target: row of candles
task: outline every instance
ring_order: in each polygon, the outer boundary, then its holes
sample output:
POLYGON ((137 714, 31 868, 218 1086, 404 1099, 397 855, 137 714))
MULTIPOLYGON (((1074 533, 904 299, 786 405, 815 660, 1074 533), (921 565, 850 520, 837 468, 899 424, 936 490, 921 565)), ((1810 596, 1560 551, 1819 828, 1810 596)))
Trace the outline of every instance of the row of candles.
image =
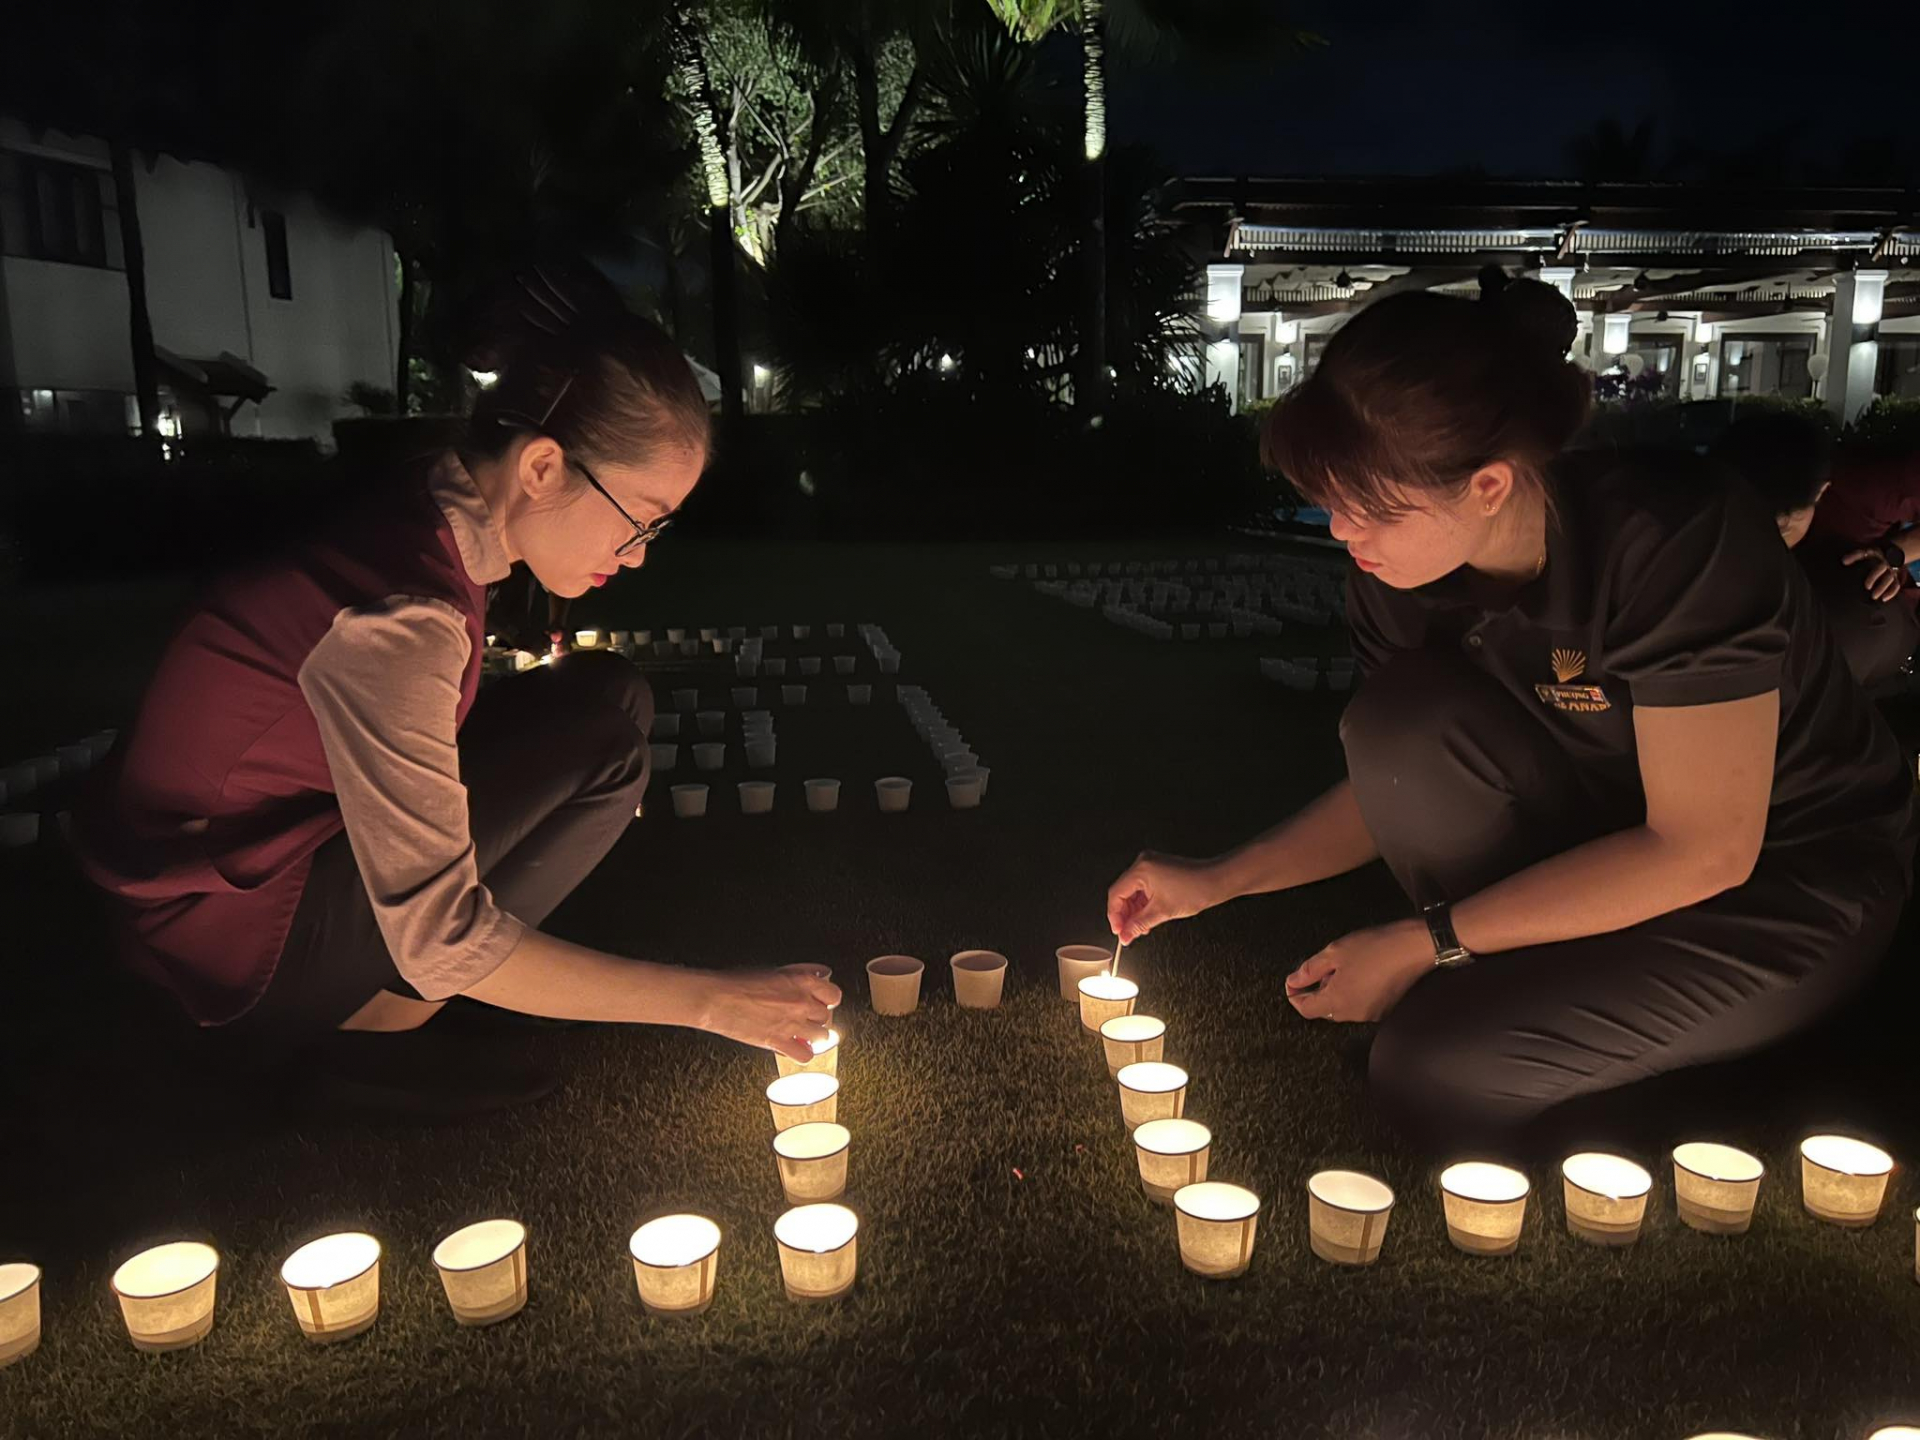
MULTIPOLYGON (((1110 1076, 1117 1082, 1123 1120, 1133 1137, 1143 1191, 1152 1199, 1176 1208, 1182 1257, 1188 1268, 1211 1279, 1242 1274, 1250 1261, 1261 1202, 1251 1190, 1206 1182, 1211 1133, 1185 1115, 1187 1072, 1163 1060, 1166 1024, 1136 1011, 1138 984, 1108 971, 1108 956, 1096 946, 1069 946, 1057 952, 1062 994, 1077 993, 1082 1025, 1103 1040, 1110 1076)), ((1519 1245, 1531 1183, 1524 1173, 1504 1165, 1471 1159, 1444 1168, 1438 1181, 1450 1241, 1463 1252, 1484 1257, 1511 1254, 1519 1245)), ((1587 1151, 1567 1157, 1560 1168, 1568 1233, 1602 1246, 1630 1246, 1641 1232, 1654 1179, 1643 1166, 1618 1155, 1587 1151)), ((1883 1149, 1856 1138, 1832 1134, 1811 1136, 1800 1145, 1803 1206, 1813 1217, 1844 1227, 1870 1227, 1881 1214, 1894 1161, 1883 1149)), ((1695 1140, 1675 1147, 1671 1156, 1678 1216, 1692 1229, 1719 1235, 1742 1235, 1750 1226, 1765 1167, 1757 1157, 1729 1145, 1695 1140)), ((1352 1170, 1326 1170, 1308 1178, 1309 1243, 1314 1254, 1334 1264, 1368 1265, 1379 1258, 1396 1195, 1383 1181, 1352 1170)), ((1920 1279, 1920 1210, 1916 1210, 1916 1279, 1920 1279)))

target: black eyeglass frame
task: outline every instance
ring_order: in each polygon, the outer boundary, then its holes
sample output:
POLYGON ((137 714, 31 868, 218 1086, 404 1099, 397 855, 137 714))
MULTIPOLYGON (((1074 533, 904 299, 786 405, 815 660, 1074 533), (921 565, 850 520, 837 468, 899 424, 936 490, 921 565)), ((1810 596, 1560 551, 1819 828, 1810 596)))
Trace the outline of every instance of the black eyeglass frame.
POLYGON ((587 481, 632 528, 635 533, 615 548, 616 558, 623 558, 656 541, 674 522, 675 514, 670 512, 644 524, 633 517, 610 492, 589 467, 566 451, 565 445, 547 429, 551 416, 573 383, 571 375, 563 384, 537 421, 521 413, 503 410, 497 417, 497 423, 547 436, 562 444, 565 463, 578 470, 587 481))

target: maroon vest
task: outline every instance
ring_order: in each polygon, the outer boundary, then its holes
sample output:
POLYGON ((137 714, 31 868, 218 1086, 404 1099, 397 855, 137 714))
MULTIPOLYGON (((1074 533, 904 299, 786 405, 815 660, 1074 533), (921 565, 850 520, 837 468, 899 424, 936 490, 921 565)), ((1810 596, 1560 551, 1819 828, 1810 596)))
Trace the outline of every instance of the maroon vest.
POLYGON ((122 903, 132 962, 173 989, 201 1023, 221 1023, 246 1011, 262 993, 278 963, 315 849, 344 829, 320 735, 297 679, 302 666, 342 610, 401 595, 442 600, 464 614, 471 645, 455 719, 462 724, 476 694, 484 645, 485 590, 464 571, 450 524, 430 495, 424 466, 377 500, 274 564, 230 577, 205 597, 167 649, 137 714, 76 817, 75 836, 86 872, 122 903))

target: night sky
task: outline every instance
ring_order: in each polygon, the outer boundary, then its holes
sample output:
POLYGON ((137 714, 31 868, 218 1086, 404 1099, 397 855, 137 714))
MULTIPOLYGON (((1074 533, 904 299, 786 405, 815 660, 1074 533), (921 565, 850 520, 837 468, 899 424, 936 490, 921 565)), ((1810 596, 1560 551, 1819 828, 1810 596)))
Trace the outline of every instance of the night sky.
POLYGON ((1661 156, 1676 144, 1777 156, 1788 166, 1841 164, 1845 156, 1890 181, 1920 182, 1920 63, 1914 59, 1920 13, 1901 5, 1863 9, 1754 1, 1742 4, 1554 4, 1531 0, 1307 0, 1300 23, 1326 37, 1327 46, 1231 72, 1190 59, 1146 77, 1137 66, 1114 75, 1110 123, 1117 139, 1147 139, 1177 174, 1434 174, 1476 165, 1495 175, 1570 176, 1566 142, 1606 118, 1655 120, 1661 156))

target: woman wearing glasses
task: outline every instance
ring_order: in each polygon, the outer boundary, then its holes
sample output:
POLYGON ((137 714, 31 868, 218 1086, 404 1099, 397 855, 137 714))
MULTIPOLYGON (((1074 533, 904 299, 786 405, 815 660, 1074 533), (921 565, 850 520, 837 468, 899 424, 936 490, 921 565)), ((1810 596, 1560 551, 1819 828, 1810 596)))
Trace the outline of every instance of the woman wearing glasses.
POLYGON ((710 973, 605 955, 540 933, 539 924, 608 851, 631 818, 647 781, 652 698, 632 665, 592 652, 479 689, 487 590, 523 563, 550 593, 571 598, 638 564, 702 474, 710 436, 707 407, 680 351, 658 327, 621 312, 529 338, 478 402, 461 446, 421 461, 347 521, 211 591, 174 640, 76 832, 88 870, 120 903, 132 958, 239 1056, 293 1058, 337 1096, 426 1115, 469 1113, 534 1097, 552 1081, 495 1063, 473 1035, 415 1031, 456 995, 535 1017, 687 1025, 805 1058, 840 996, 820 968, 710 973))

